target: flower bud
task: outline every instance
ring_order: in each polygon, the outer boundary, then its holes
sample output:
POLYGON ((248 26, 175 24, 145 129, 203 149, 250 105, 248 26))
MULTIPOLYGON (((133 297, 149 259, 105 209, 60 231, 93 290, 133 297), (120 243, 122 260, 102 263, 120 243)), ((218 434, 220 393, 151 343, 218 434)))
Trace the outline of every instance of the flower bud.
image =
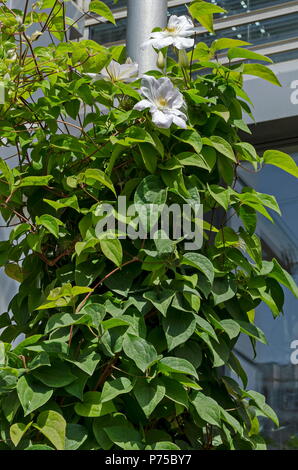
POLYGON ((180 49, 178 55, 178 62, 181 67, 186 68, 189 66, 189 59, 185 50, 184 49, 180 49))
POLYGON ((159 51, 156 64, 159 69, 163 70, 166 64, 165 63, 165 58, 162 52, 160 51, 159 51))
POLYGON ((43 33, 40 31, 35 31, 30 38, 30 39, 32 42, 38 39, 43 33))

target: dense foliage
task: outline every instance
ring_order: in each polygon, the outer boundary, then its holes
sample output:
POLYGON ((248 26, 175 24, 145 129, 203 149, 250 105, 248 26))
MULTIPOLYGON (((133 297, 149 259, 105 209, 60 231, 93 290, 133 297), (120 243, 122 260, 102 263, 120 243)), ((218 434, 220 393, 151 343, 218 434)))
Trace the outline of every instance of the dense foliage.
MULTIPOLYGON (((239 167, 258 172, 264 164, 275 165, 297 177, 298 170, 291 157, 274 149, 261 155, 239 136, 249 132, 242 113, 250 114, 250 99, 242 89, 243 75, 255 75, 279 86, 277 78, 263 63, 270 60, 242 47, 246 45, 242 40, 216 39, 210 48, 200 41, 187 55, 173 49, 167 60, 166 69, 148 74, 158 78, 166 75, 183 95, 186 104, 187 128, 155 126, 151 112, 132 108, 142 100, 140 78, 128 84, 120 80, 88 75, 98 74, 112 59, 122 64, 126 61, 125 48, 119 46, 108 49, 90 40, 68 42, 67 35, 72 22, 65 14, 67 4, 61 0, 40 0, 31 9, 11 10, 4 1, 0 7, 1 37, 0 81, 5 90, 5 103, 0 105, 0 143, 5 152, 0 160, 0 210, 6 225, 12 227, 8 241, 0 241, 0 260, 6 274, 21 283, 6 312, 0 315, 0 449, 265 449, 258 418, 266 416, 278 426, 278 419, 261 394, 247 389, 246 374, 233 350, 241 333, 249 336, 253 349, 257 341, 266 342, 263 332, 256 326, 259 303, 266 302, 275 318, 283 311, 283 285, 298 296, 295 282, 276 260, 262 261, 261 241, 255 233, 258 214, 271 219, 270 210, 280 212, 275 198, 248 187, 236 190, 239 167), (204 240, 202 248, 194 252, 185 251, 184 240, 136 240, 100 237, 95 228, 100 219, 100 207, 105 201, 115 205, 119 194, 139 203, 202 203, 204 208, 204 240), (225 49, 229 62, 222 65, 217 56, 225 49), (238 230, 228 227, 231 216, 240 221, 238 230), (49 46, 38 45, 43 36, 53 38, 49 46), (230 369, 239 377, 239 383, 227 375, 230 369), (12 169, 9 158, 15 154, 18 162, 12 169), (24 335, 21 342, 12 344, 20 334, 24 335), (247 58, 259 63, 246 63, 247 58)), ((212 14, 221 10, 218 6, 195 0, 190 6, 190 15, 212 31, 212 14)), ((103 2, 93 1, 89 9, 115 21, 103 2)))

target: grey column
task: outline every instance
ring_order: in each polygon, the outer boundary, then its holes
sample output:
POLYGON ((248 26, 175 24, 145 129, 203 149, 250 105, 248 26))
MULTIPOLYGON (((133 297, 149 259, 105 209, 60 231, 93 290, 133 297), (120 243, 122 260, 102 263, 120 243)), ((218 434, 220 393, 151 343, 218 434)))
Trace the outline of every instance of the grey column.
POLYGON ((159 27, 164 28, 167 23, 167 0, 128 0, 128 16, 127 39, 127 55, 135 62, 139 64, 140 74, 157 68, 156 63, 157 56, 151 45, 141 49, 141 44, 148 40, 152 29, 159 27))

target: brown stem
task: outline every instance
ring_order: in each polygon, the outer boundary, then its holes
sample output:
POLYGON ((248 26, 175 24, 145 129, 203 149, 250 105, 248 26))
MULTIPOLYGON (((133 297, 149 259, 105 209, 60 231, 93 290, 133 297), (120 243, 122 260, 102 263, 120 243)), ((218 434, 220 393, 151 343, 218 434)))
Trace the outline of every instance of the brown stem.
POLYGON ((106 275, 93 287, 92 291, 87 294, 83 300, 79 305, 77 308, 75 313, 79 313, 80 311, 83 307, 88 299, 95 290, 106 280, 115 273, 122 269, 124 267, 134 262, 141 261, 137 258, 135 256, 134 258, 124 263, 120 266, 116 268, 106 275))
POLYGON ((29 39, 25 33, 24 31, 23 34, 23 35, 30 49, 34 63, 35 63, 36 70, 38 74, 39 75, 41 80, 43 80, 43 75, 39 68, 35 54, 31 43, 29 39))
POLYGON ((63 257, 72 253, 73 251, 73 249, 67 249, 55 258, 53 260, 49 260, 41 253, 36 253, 40 258, 43 261, 49 266, 53 266, 63 257))
POLYGON ((113 369, 113 367, 117 361, 120 355, 120 353, 117 353, 106 366, 99 378, 95 386, 94 391, 96 391, 100 386, 104 386, 103 385, 107 379, 111 374, 113 369))

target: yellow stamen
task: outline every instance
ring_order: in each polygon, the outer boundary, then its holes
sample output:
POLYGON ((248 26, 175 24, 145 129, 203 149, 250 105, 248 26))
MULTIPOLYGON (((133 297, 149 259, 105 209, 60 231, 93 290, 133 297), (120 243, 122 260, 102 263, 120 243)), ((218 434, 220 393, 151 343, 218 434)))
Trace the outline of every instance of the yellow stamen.
POLYGON ((166 106, 167 104, 167 100, 164 98, 159 98, 158 100, 158 104, 162 107, 166 106))
POLYGON ((169 28, 168 26, 166 29, 165 27, 165 31, 170 32, 171 33, 176 31, 176 28, 174 27, 170 28, 172 27, 169 28))

